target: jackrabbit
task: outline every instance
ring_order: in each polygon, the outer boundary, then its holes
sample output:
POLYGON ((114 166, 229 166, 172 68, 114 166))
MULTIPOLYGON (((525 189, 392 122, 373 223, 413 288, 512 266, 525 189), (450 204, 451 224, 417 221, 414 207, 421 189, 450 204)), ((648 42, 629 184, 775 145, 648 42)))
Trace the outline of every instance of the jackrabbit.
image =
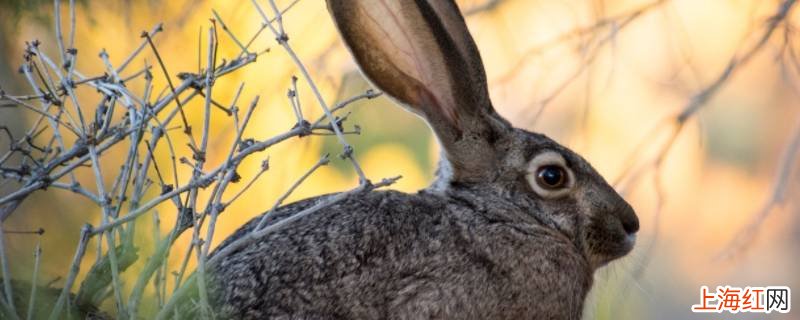
MULTIPOLYGON (((596 269, 632 251, 639 223, 634 211, 582 157, 545 136, 512 127, 509 122, 496 113, 489 98, 484 68, 478 51, 454 0, 327 0, 327 6, 341 35, 365 76, 399 104, 423 118, 434 131, 444 152, 434 185, 413 195, 389 190, 355 195, 301 218, 284 221, 284 225, 245 246, 231 250, 222 250, 254 230, 262 218, 255 218, 222 243, 211 256, 221 261, 209 267, 208 287, 217 315, 227 318, 340 319, 579 319, 596 269)), ((300 201, 281 208, 265 220, 268 227, 333 195, 327 195, 300 201)))

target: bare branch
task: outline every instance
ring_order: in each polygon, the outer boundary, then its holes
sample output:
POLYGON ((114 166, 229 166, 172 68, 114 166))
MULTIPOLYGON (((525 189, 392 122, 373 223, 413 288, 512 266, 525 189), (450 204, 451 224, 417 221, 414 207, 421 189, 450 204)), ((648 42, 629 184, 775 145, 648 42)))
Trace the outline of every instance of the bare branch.
POLYGON ((31 290, 29 298, 26 320, 31 320, 33 316, 35 303, 36 299, 36 294, 38 285, 38 276, 41 258, 41 253, 42 253, 40 241, 38 239, 36 246, 34 250, 34 265, 32 273, 31 286, 31 290))
POLYGON ((776 174, 772 188, 771 194, 758 211, 753 216, 750 222, 735 233, 735 237, 731 240, 723 251, 715 259, 730 259, 736 256, 746 249, 756 235, 763 224, 776 207, 784 203, 789 181, 793 171, 797 166, 800 155, 800 123, 798 123, 781 159, 779 168, 776 174))
MULTIPOLYGON (((745 66, 751 59, 755 55, 762 50, 780 23, 785 20, 788 14, 795 4, 797 0, 784 0, 779 6, 775 14, 769 18, 759 39, 755 44, 734 54, 723 71, 718 75, 714 81, 692 96, 682 110, 674 116, 669 118, 667 122, 662 122, 659 126, 667 125, 671 132, 674 129, 673 138, 669 139, 668 143, 662 145, 653 159, 664 158, 671 148, 674 140, 674 136, 678 135, 684 126, 685 122, 693 116, 698 111, 705 106, 710 99, 715 96, 734 74, 739 69, 745 66)), ((631 164, 625 167, 626 169, 616 181, 618 184, 625 180, 632 181, 636 180, 640 174, 631 174, 631 169, 639 166, 632 165, 635 159, 641 152, 640 147, 645 146, 644 141, 634 150, 626 163, 631 164)), ((661 131, 657 126, 649 135, 661 131)))
POLYGON ((4 299, 11 313, 17 314, 16 313, 13 296, 13 290, 11 284, 11 280, 7 256, 5 250, 5 235, 0 223, 0 270, 2 273, 3 279, 3 291, 5 296, 4 299))
MULTIPOLYGON (((269 0, 274 12, 278 26, 278 30, 273 26, 272 22, 266 15, 256 1, 252 0, 253 4, 262 17, 265 23, 275 36, 278 43, 282 46, 298 68, 313 92, 315 97, 325 114, 332 123, 337 122, 304 64, 300 60, 288 42, 289 38, 283 30, 282 22, 281 18, 282 12, 278 10, 273 0, 269 0)), ((348 159, 351 163, 359 178, 361 184, 370 184, 353 154, 354 149, 346 140, 340 129, 336 126, 333 126, 333 130, 343 149, 342 157, 348 159)))
POLYGON ((80 269, 80 263, 85 253, 87 244, 89 240, 92 227, 88 223, 82 228, 79 242, 69 270, 70 270, 64 286, 48 319, 53 320, 60 319, 62 310, 69 297, 69 293, 76 277, 80 269))

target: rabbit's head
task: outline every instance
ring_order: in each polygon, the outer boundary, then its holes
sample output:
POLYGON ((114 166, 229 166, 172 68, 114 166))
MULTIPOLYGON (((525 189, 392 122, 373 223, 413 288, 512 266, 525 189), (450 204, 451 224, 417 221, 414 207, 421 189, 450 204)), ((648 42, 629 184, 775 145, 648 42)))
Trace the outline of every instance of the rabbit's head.
POLYGON ((342 36, 362 71, 373 84, 407 109, 422 117, 434 131, 444 152, 435 188, 443 192, 456 192, 460 188, 483 186, 506 195, 541 223, 567 235, 584 254, 592 267, 596 268, 629 252, 632 248, 639 225, 634 211, 581 156, 543 135, 515 128, 495 111, 490 100, 482 60, 457 6, 453 0, 399 0, 395 1, 351 0, 328 0, 328 7, 342 36))

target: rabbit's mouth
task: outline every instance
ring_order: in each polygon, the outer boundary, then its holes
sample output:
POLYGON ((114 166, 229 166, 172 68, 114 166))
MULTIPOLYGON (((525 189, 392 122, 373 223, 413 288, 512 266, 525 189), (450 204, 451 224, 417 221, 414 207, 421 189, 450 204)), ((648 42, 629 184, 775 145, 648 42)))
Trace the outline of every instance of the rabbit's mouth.
POLYGON ((638 230, 638 220, 628 206, 626 211, 622 216, 629 219, 620 219, 615 216, 591 219, 587 238, 590 261, 596 268, 602 267, 610 262, 626 255, 632 251, 636 242, 636 234, 638 230))
POLYGON ((612 246, 607 246, 606 249, 612 249, 610 250, 603 250, 607 252, 603 252, 599 254, 594 254, 595 258, 592 260, 595 260, 593 264, 595 268, 599 268, 606 265, 612 261, 623 257, 632 251, 634 247, 635 243, 635 235, 627 235, 623 241, 619 243, 612 246))
POLYGON ((637 236, 634 232, 633 234, 628 234, 625 239, 625 245, 627 248, 625 254, 629 253, 634 248, 637 236))
POLYGON ((594 267, 596 269, 602 267, 615 260, 623 257, 632 251, 635 245, 636 239, 636 234, 629 234, 624 236, 621 240, 615 243, 606 243, 600 248, 596 248, 590 254, 590 262, 594 267))
POLYGON ((634 247, 636 242, 636 238, 637 238, 635 233, 631 233, 626 235, 622 245, 622 249, 619 256, 614 258, 615 259, 620 258, 626 255, 632 251, 634 247))

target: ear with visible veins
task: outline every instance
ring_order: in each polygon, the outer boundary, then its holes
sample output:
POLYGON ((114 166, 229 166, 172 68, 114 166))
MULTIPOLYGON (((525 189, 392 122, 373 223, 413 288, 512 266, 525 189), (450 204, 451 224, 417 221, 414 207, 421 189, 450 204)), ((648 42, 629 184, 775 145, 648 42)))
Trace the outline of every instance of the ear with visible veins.
POLYGON ((464 181, 486 179, 496 159, 495 153, 491 152, 492 144, 499 135, 510 130, 508 122, 495 113, 489 98, 484 68, 479 53, 456 4, 451 0, 328 0, 328 7, 343 38, 365 76, 378 88, 414 112, 424 117, 436 133, 453 168, 455 178, 464 181))

